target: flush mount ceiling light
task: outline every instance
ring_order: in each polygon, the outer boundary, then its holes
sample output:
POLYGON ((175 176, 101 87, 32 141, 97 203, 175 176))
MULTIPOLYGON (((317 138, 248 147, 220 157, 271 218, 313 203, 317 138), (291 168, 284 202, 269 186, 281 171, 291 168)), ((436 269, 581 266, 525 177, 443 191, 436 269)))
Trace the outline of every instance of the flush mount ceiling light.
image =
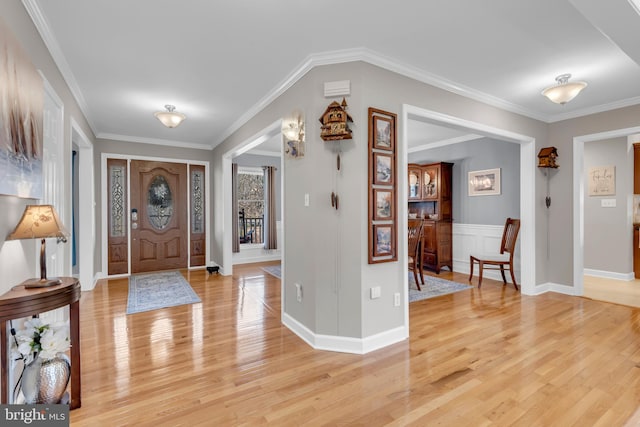
POLYGON ((182 121, 186 119, 186 116, 182 113, 174 111, 175 110, 175 106, 167 104, 165 105, 166 111, 158 111, 154 113, 155 117, 164 125, 169 128, 174 128, 178 126, 182 121))
POLYGON ((570 82, 568 81, 572 74, 562 74, 556 78, 557 85, 549 87, 542 91, 542 95, 546 96, 550 100, 555 103, 564 105, 566 103, 570 101, 574 98, 587 86, 587 82, 570 82))

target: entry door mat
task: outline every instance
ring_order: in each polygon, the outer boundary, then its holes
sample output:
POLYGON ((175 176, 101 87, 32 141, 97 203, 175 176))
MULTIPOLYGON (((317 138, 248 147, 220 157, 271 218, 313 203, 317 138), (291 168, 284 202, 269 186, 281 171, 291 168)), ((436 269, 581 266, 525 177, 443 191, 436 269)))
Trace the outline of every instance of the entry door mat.
POLYGON ((281 279, 281 265, 274 265, 272 266, 268 266, 262 267, 262 270, 280 279, 281 279))
POLYGON ((443 279, 427 275, 424 275, 425 283, 424 285, 420 285, 422 290, 418 291, 412 272, 409 272, 409 303, 413 302, 458 292, 471 289, 472 286, 443 279))
POLYGON ((202 302, 193 289, 179 271, 168 271, 156 273, 132 275, 129 279, 129 290, 126 314, 131 314, 180 305, 198 303, 202 302))

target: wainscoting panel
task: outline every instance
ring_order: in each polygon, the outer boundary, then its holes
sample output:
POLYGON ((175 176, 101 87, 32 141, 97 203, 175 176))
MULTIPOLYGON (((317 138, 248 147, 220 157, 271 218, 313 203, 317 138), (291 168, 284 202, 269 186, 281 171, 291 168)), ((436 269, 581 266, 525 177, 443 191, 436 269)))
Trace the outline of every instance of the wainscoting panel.
MULTIPOLYGON (((453 267, 454 271, 468 274, 470 270, 469 257, 471 253, 481 254, 484 253, 499 253, 504 226, 469 224, 465 224, 453 223, 453 267)), ((520 238, 518 238, 514 259, 514 267, 516 278, 520 283, 520 238)), ((484 277, 497 280, 502 280, 499 270, 485 270, 484 277)), ((478 277, 479 271, 478 264, 474 268, 474 276, 478 277)), ((509 278, 508 272, 506 277, 509 278)))

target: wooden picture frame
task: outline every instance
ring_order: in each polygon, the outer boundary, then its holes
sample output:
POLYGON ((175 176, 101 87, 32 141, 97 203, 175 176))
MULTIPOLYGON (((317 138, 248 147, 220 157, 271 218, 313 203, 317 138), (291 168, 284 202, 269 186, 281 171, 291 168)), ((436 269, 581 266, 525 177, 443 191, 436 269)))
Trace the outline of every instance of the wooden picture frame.
POLYGON ((369 215, 368 260, 369 264, 397 261, 397 187, 396 123, 397 118, 396 114, 373 108, 368 108, 368 145, 369 165, 368 169, 369 205, 369 215))
POLYGON ((378 115, 372 116, 373 122, 373 148, 378 149, 391 151, 395 151, 395 126, 394 122, 391 118, 378 115))
POLYGON ((500 168, 472 171, 468 173, 468 192, 469 196, 476 196, 499 195, 501 194, 501 172, 500 168))
POLYGON ((374 204, 372 207, 373 211, 373 219, 377 221, 386 221, 395 219, 394 198, 394 190, 374 188, 372 200, 374 204))
POLYGON ((394 185, 395 167, 394 157, 392 154, 375 152, 373 154, 374 175, 373 184, 376 185, 394 185))
POLYGON ((374 241, 373 248, 373 257, 392 257, 395 253, 395 223, 388 223, 386 224, 373 224, 373 237, 374 241))

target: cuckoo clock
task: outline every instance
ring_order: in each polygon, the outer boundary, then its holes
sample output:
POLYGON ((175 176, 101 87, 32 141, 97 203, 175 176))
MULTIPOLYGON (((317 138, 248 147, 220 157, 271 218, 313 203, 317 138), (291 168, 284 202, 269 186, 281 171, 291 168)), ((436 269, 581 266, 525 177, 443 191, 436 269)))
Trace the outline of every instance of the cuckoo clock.
POLYGON ((348 139, 352 139, 352 131, 349 129, 348 122, 353 122, 351 116, 346 112, 347 104, 344 98, 341 104, 335 101, 330 104, 325 111, 320 119, 321 125, 321 137, 324 141, 328 141, 348 139))
POLYGON ((560 166, 556 164, 556 159, 558 156, 557 149, 554 147, 547 147, 541 149, 538 155, 539 162, 538 167, 545 168, 557 168, 560 166))

